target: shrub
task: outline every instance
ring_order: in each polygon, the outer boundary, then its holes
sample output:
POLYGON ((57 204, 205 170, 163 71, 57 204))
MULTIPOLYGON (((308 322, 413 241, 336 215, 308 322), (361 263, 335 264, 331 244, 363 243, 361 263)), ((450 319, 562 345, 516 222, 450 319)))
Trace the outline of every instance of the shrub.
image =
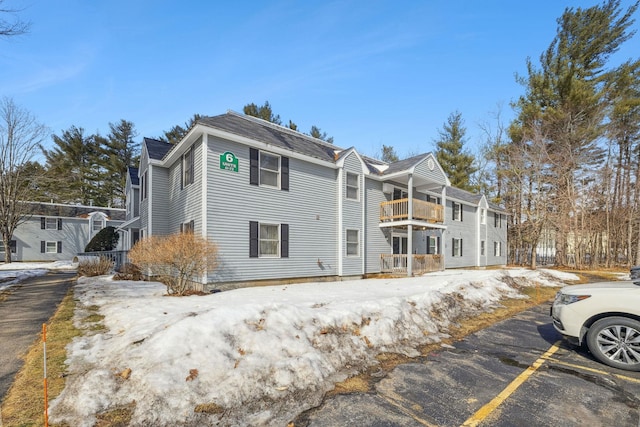
POLYGON ((110 251, 115 249, 117 245, 119 239, 119 235, 116 231, 115 227, 111 226, 107 226, 98 232, 91 240, 85 248, 85 252, 110 251))
POLYGON ((204 238, 191 233, 179 233, 166 236, 152 236, 139 240, 129 253, 129 259, 143 270, 147 270, 149 275, 167 286, 167 294, 184 295, 189 291, 190 284, 202 276, 206 272, 214 269, 217 264, 217 248, 215 244, 204 238))
POLYGON ((114 265, 112 261, 105 257, 97 257, 89 259, 79 262, 77 270, 77 275, 82 276, 91 277, 104 275, 109 274, 112 270, 114 265))

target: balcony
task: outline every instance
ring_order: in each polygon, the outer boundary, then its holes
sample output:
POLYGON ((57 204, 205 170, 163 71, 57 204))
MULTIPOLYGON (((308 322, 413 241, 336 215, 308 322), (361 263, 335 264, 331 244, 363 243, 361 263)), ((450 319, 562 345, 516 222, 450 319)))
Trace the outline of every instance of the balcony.
MULTIPOLYGON (((414 254, 412 261, 412 274, 423 274, 429 272, 440 271, 444 270, 443 257, 439 254, 414 254)), ((407 273, 408 263, 407 254, 381 254, 381 273, 398 273, 405 274, 407 273)))
MULTIPOLYGON (((414 220, 432 223, 444 223, 444 207, 441 205, 416 199, 412 199, 412 207, 413 206, 411 219, 414 220)), ((382 202, 380 206, 380 222, 389 222, 407 220, 409 219, 409 199, 399 199, 397 200, 382 202)))

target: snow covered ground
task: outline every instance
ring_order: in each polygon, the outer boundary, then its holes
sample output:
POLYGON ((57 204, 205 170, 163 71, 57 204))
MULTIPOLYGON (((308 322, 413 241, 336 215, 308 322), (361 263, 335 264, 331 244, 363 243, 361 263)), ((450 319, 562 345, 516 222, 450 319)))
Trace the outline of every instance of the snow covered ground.
POLYGON ((320 402, 323 394, 338 381, 377 363, 375 356, 382 352, 396 352, 416 356, 416 346, 439 341, 446 336, 447 328, 459 318, 495 308, 503 297, 523 297, 516 288, 520 286, 559 286, 578 277, 550 270, 503 269, 499 270, 451 270, 413 278, 361 280, 246 288, 203 296, 175 297, 164 296, 166 287, 160 283, 115 281, 108 277, 79 279, 75 292, 79 302, 76 317, 79 326, 88 327, 81 319, 99 308, 106 330, 89 330, 70 345, 66 389, 51 405, 52 421, 77 426, 94 426, 96 413, 128 405, 135 407, 132 424, 137 426, 210 425, 285 425, 298 414, 320 402), (214 414, 212 408, 223 408, 223 414, 214 414))
POLYGON ((28 263, 16 262, 0 264, 0 291, 4 290, 18 283, 24 279, 30 277, 42 275, 46 274, 48 270, 67 270, 75 268, 70 261, 57 261, 45 263, 39 262, 28 263))

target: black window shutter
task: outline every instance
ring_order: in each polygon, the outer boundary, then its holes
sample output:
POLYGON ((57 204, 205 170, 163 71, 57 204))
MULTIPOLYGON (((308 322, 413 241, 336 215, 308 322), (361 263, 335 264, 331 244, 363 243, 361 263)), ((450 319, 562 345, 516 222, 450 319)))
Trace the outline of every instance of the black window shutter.
POLYGON ((441 252, 441 237, 437 237, 436 254, 440 254, 441 252))
POLYGON ((432 237, 428 236, 426 238, 426 254, 430 254, 430 246, 431 238, 432 237))
POLYGON ((460 220, 462 223, 463 219, 463 210, 464 212, 463 206, 462 204, 458 205, 460 206, 460 220))
POLYGON ((258 222, 254 221, 250 221, 250 255, 249 253, 250 258, 258 258, 258 243, 259 245, 258 236, 258 222))
POLYGON ((46 245, 45 241, 41 241, 41 253, 45 253, 45 245, 46 245))
POLYGON ((58 241, 57 244, 57 253, 62 253, 62 241, 58 241))
POLYGON ((287 157, 282 157, 281 160, 281 190, 285 191, 289 191, 289 158, 287 157))
POLYGON ((456 206, 455 202, 451 202, 452 210, 452 220, 455 220, 455 212, 456 206))
POLYGON ((12 253, 16 253, 17 249, 17 241, 15 240, 11 240, 10 243, 10 250, 12 253))
POLYGON ((184 231, 184 225, 182 222, 180 225, 180 233, 183 233, 184 231))
POLYGON ((190 229, 190 231, 193 235, 195 232, 195 224, 194 220, 191 220, 189 223, 190 229))
POLYGON ((281 224, 281 257, 284 258, 288 258, 289 256, 289 225, 287 224, 281 224))
POLYGON ((62 220, 60 217, 57 222, 57 228, 58 230, 62 230, 62 220))
POLYGON ((185 167, 185 162, 184 155, 183 155, 180 160, 180 190, 183 190, 185 185, 184 181, 185 167))
POLYGON ((452 256, 455 256, 455 239, 452 238, 452 256))
POLYGON ((259 150, 252 148, 250 148, 250 185, 259 185, 259 150))
POLYGON ((463 239, 461 239, 459 240, 460 248, 460 256, 463 256, 463 239))
POLYGON ((45 229, 46 227, 46 221, 45 217, 41 217, 41 229, 45 229))

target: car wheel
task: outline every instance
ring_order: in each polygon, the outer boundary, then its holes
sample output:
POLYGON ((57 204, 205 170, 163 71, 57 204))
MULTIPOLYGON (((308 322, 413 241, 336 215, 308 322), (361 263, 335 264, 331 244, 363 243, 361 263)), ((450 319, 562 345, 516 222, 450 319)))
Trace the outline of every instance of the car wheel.
POLYGON ((607 317, 599 320, 592 325, 587 334, 587 345, 592 354, 600 361, 610 366, 621 369, 635 371, 640 371, 640 322, 633 319, 622 317, 607 317))

